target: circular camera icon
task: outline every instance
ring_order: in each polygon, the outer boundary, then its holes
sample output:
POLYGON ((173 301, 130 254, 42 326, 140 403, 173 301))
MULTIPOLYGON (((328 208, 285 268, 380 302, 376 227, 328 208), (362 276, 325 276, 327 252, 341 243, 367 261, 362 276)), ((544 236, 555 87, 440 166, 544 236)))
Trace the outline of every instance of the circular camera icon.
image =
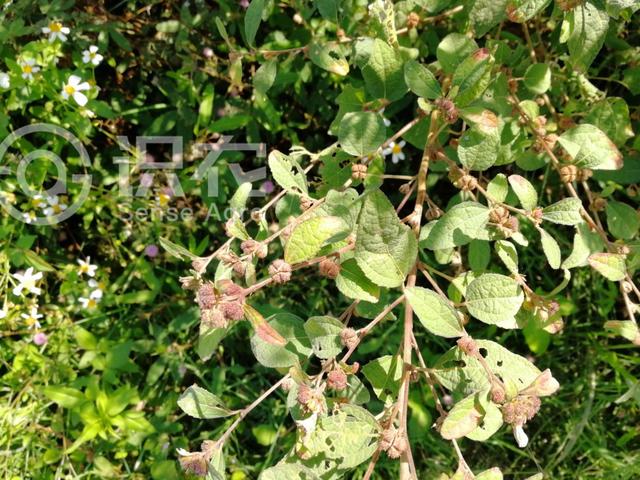
MULTIPOLYGON (((29 198, 33 206, 44 207, 38 216, 32 211, 24 212, 18 209, 6 198, 0 196, 0 204, 14 218, 25 223, 36 225, 55 225, 72 216, 80 207, 90 194, 92 176, 87 173, 71 174, 71 183, 81 184, 81 188, 73 203, 67 206, 60 199, 59 195, 67 195, 67 166, 58 154, 48 150, 36 149, 21 157, 14 172, 4 165, 0 167, 0 176, 9 176, 14 175, 23 194, 29 198), (27 170, 34 161, 43 159, 49 161, 54 165, 56 172, 56 182, 46 190, 37 191, 32 189, 27 178, 27 170)), ((39 123, 22 127, 8 135, 0 145, 0 165, 8 163, 6 158, 10 147, 17 141, 29 134, 46 133, 58 136, 64 139, 79 155, 81 165, 87 172, 91 167, 91 162, 87 150, 77 137, 67 130, 57 125, 39 123)))

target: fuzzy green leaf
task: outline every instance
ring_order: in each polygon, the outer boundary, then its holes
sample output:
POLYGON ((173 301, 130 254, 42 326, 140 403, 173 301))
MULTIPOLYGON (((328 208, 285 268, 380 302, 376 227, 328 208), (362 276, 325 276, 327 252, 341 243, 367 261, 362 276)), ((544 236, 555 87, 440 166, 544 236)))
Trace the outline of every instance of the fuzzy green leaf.
POLYGON ((419 287, 410 287, 405 290, 405 295, 409 303, 420 321, 425 328, 432 333, 447 338, 453 338, 462 336, 464 331, 457 313, 449 303, 434 291, 419 287))
POLYGON ((285 246, 284 259, 288 264, 293 264, 305 261, 314 258, 325 244, 330 243, 332 238, 345 231, 348 227, 342 219, 334 216, 321 216, 311 218, 300 223, 293 230, 285 246))
POLYGON ((546 257, 550 267, 554 269, 558 269, 561 264, 561 253, 560 248, 556 240, 547 232, 541 228, 539 230, 541 237, 541 241, 544 253, 546 257))
POLYGON ((424 242, 425 247, 434 250, 440 250, 464 245, 475 239, 488 239, 486 229, 489 216, 489 209, 485 206, 476 202, 463 202, 453 207, 440 218, 436 222, 430 231, 424 242))
POLYGON ((300 193, 307 194, 308 192, 306 177, 303 170, 297 160, 274 149, 268 156, 268 162, 270 170, 276 182, 284 189, 292 193, 300 193))
POLYGON ((322 359, 332 358, 339 354, 344 347, 341 342, 340 333, 344 328, 344 324, 338 319, 328 316, 315 316, 308 319, 304 325, 304 330, 311 344, 315 356, 322 359))
POLYGON ((372 112, 351 112, 345 114, 341 121, 338 135, 340 144, 343 150, 348 153, 355 156, 364 156, 373 153, 383 144, 386 139, 386 129, 382 116, 372 112))
POLYGON ((609 253, 596 253, 589 256, 588 261, 589 265, 601 274, 606 278, 612 281, 619 281, 625 279, 626 268, 624 255, 609 253))
POLYGON ((587 124, 582 124, 568 130, 559 137, 558 141, 563 148, 570 156, 577 167, 604 170, 614 170, 622 167, 622 155, 614 144, 603 131, 593 125, 587 124))
POLYGON ((603 46, 609 25, 609 16, 606 11, 602 10, 592 3, 588 1, 577 6, 567 14, 566 19, 569 24, 570 35, 567 42, 570 56, 570 61, 574 66, 583 71, 587 70, 603 46))
POLYGON ((510 175, 508 178, 509 183, 524 209, 528 210, 532 210, 537 206, 538 200, 537 192, 531 183, 525 178, 519 175, 510 175))
POLYGON ((382 192, 378 190, 369 193, 365 196, 358 220, 358 226, 355 253, 355 258, 359 266, 366 276, 377 285, 391 288, 400 286, 414 263, 417 253, 417 240, 410 228, 400 222, 393 206, 382 192))
POLYGON ((582 218, 580 213, 582 205, 581 200, 574 198, 565 198, 543 209, 542 219, 556 224, 569 225, 576 225, 582 222, 582 218))
POLYGON ((224 406, 223 402, 215 395, 196 385, 192 385, 183 392, 177 402, 179 407, 190 416, 201 419, 206 419, 221 418, 229 416, 234 413, 224 406))
POLYGON ((635 237, 640 227, 640 218, 637 211, 632 207, 624 203, 612 200, 608 200, 606 208, 607 224, 609 232, 616 238, 629 240, 635 237))
POLYGON ((470 314, 476 318, 488 324, 499 324, 513 319, 523 303, 524 296, 518 283, 512 278, 498 274, 492 273, 482 275, 471 282, 466 290, 466 304, 470 314))
POLYGON ((432 72, 425 66, 414 60, 410 60, 405 63, 404 68, 404 75, 405 81, 411 91, 417 95, 429 99, 434 99, 439 98, 442 94, 441 88, 439 83, 432 72))
POLYGON ((375 284, 369 280, 359 267, 354 259, 349 259, 341 264, 340 272, 336 280, 336 285, 342 294, 349 298, 356 300, 361 300, 373 303, 377 303, 380 295, 380 288, 375 284))

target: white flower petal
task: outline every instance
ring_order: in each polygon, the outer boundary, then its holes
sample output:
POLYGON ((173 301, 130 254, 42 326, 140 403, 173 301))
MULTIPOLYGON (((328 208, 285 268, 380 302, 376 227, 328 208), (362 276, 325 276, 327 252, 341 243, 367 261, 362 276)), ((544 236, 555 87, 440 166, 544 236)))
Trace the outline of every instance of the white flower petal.
POLYGON ((90 85, 88 82, 84 82, 79 84, 75 87, 78 91, 88 90, 90 89, 90 85))
POLYGON ((514 435, 514 436, 519 447, 520 448, 525 448, 528 444, 528 437, 522 427, 523 426, 516 426, 513 431, 514 435))
POLYGON ((83 94, 79 92, 75 92, 73 95, 74 100, 81 106, 83 106, 87 104, 88 98, 83 94))

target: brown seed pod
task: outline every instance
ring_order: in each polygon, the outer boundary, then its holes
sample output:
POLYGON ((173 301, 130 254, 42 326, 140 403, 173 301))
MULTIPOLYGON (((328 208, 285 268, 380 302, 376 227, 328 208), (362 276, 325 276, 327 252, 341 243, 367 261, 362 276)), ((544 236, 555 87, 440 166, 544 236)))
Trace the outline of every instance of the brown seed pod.
POLYGON ((342 330, 340 334, 341 341, 344 346, 350 349, 357 345, 358 341, 358 335, 356 331, 352 328, 349 327, 342 330))
POLYGON ((339 275, 341 267, 335 258, 330 257, 321 261, 318 266, 319 272, 321 275, 331 279, 335 279, 339 275))

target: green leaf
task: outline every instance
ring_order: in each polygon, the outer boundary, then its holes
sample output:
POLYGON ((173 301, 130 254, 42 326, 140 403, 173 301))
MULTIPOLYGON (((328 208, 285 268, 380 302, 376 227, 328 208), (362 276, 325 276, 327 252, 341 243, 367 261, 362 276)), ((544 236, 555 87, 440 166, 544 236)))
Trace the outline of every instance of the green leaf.
POLYGON ((508 194, 509 190, 509 186, 507 178, 503 173, 499 173, 490 181, 487 187, 487 192, 492 199, 496 202, 504 202, 508 194))
POLYGON ((86 396, 80 391, 71 387, 57 386, 48 386, 43 388, 43 392, 45 396, 62 407, 67 408, 73 408, 78 406, 87 401, 86 396))
POLYGON ((567 225, 576 225, 582 222, 582 218, 580 213, 582 205, 581 200, 574 198, 566 198, 544 208, 542 218, 547 221, 558 224, 567 225))
MULTIPOLYGON (((489 390, 491 386, 485 370, 478 360, 466 354, 457 347, 454 347, 437 360, 433 368, 433 373, 443 387, 451 391, 458 392, 463 395, 489 390)), ((542 372, 525 358, 511 352, 497 343, 486 340, 475 340, 481 353, 490 369, 507 384, 516 386, 519 392, 529 386, 542 372)))
POLYGON ((256 71, 253 77, 254 92, 258 95, 264 96, 274 83, 277 73, 277 66, 278 64, 276 60, 272 59, 265 62, 256 71))
POLYGON ((517 251, 513 243, 509 241, 505 240, 499 240, 495 242, 495 249, 498 256, 507 268, 512 274, 518 274, 518 256, 517 251))
POLYGON ((471 38, 461 33, 449 33, 439 44, 436 51, 436 56, 443 69, 446 74, 453 74, 460 63, 478 49, 477 43, 471 38))
POLYGON ((341 263, 340 273, 336 279, 336 285, 342 294, 349 298, 356 300, 361 300, 373 303, 378 302, 380 294, 380 289, 377 285, 370 281, 358 266, 353 258, 341 263))
POLYGON ((348 470, 352 469, 371 458, 377 447, 380 434, 380 428, 374 416, 366 410, 358 406, 345 404, 331 414, 323 416, 318 419, 314 430, 308 433, 299 431, 297 445, 281 462, 303 465, 310 468, 316 476, 306 476, 306 472, 301 475, 281 472, 277 479, 302 479, 306 480, 323 479, 336 479, 344 478, 348 470), (295 452, 302 448, 305 453, 304 460, 295 452))
POLYGON ((457 90, 457 94, 453 97, 456 106, 463 107, 475 100, 479 98, 488 86, 491 80, 491 71, 494 63, 494 59, 486 48, 482 48, 477 50, 463 61, 455 70, 452 81, 452 87, 457 90))
POLYGON ((507 6, 507 13, 510 20, 519 23, 523 23, 531 19, 544 9, 550 2, 550 0, 511 0, 507 6))
POLYGON ((548 64, 542 63, 537 63, 529 66, 526 71, 523 80, 526 87, 533 93, 540 95, 546 92, 551 87, 551 70, 548 64))
POLYGON ((603 46, 609 25, 609 16, 605 11, 600 9, 591 2, 587 1, 581 5, 579 5, 566 14, 566 21, 568 22, 570 34, 567 42, 570 56, 570 60, 573 66, 583 71, 587 70, 603 46))
POLYGON ((605 1, 607 12, 614 18, 622 18, 626 20, 630 19, 631 15, 640 9, 640 0, 607 0, 605 1))
POLYGON ((607 224, 609 232, 616 238, 629 240, 635 237, 640 227, 640 218, 637 211, 632 207, 624 203, 612 200, 608 200, 606 208, 607 224))
POLYGON ((223 418, 232 415, 233 412, 225 407, 223 403, 218 397, 204 389, 196 385, 192 385, 184 391, 177 401, 178 405, 184 412, 193 417, 203 419, 223 418))
POLYGON ((469 13, 469 20, 475 37, 479 37, 484 35, 506 18, 508 0, 475 0, 471 6, 469 13))
POLYGON ((341 146, 344 151, 355 156, 363 156, 374 153, 386 140, 386 129, 382 116, 373 112, 351 112, 345 114, 340 123, 338 138, 341 146))
POLYGON ((610 330, 614 333, 621 336, 626 339, 636 344, 636 345, 640 345, 640 332, 637 325, 634 321, 630 320, 625 321, 617 320, 605 322, 604 328, 610 330))
MULTIPOLYGON (((477 480, 503 480, 503 475, 501 471, 497 466, 492 468, 484 471, 476 475, 475 478, 477 480)), ((531 477, 525 480, 533 480, 533 478, 531 477)), ((540 479, 541 480, 542 476, 540 479)))
POLYGON ((32 250, 22 250, 22 254, 26 263, 30 266, 35 268, 38 272, 51 272, 56 270, 53 266, 32 250))
POLYGON ((488 273, 482 275, 471 282, 466 290, 466 306, 472 316, 488 324, 498 324, 511 321, 519 310, 524 300, 524 296, 517 281, 509 277, 493 273, 488 273))
POLYGON ((196 351, 201 360, 207 360, 212 356, 220 342, 224 338, 228 332, 229 328, 209 328, 201 324, 196 351))
POLYGON ((470 433, 476 429, 480 423, 483 413, 479 405, 478 394, 473 394, 455 404, 444 420, 441 427, 440 432, 444 439, 451 440, 460 438, 470 433))
POLYGON ((265 0, 252 0, 246 11, 244 19, 244 27, 247 44, 251 47, 253 47, 256 34, 262 20, 263 11, 265 6, 265 0))
POLYGON ((315 316, 308 319, 304 325, 304 330, 311 343, 314 355, 322 359, 327 359, 335 357, 342 351, 343 347, 340 336, 341 331, 345 328, 344 324, 338 319, 328 316, 315 316))
POLYGON ((346 230, 347 226, 342 219, 334 216, 320 216, 311 218, 300 223, 293 230, 286 244, 284 254, 284 259, 287 263, 292 264, 299 263, 314 258, 325 244, 330 243, 330 240, 346 230))
POLYGON ((306 195, 308 192, 306 177, 303 169, 295 159, 275 150, 268 155, 268 162, 271 173, 277 183, 284 189, 292 193, 301 193, 306 195))
POLYGON ((290 367, 297 364, 310 356, 312 352, 311 345, 304 329, 304 324, 303 320, 295 315, 288 313, 277 313, 267 319, 267 323, 286 340, 286 344, 283 346, 271 343, 262 338, 256 332, 251 338, 251 348, 256 358, 261 365, 271 368, 281 368, 290 367))
POLYGON ((358 226, 355 250, 355 258, 359 266, 368 278, 379 286, 393 288, 401 285, 415 262, 417 254, 417 240, 409 227, 400 222, 394 207, 382 192, 375 190, 365 195, 358 220, 358 226))
POLYGON ((612 281, 619 281, 624 279, 626 272, 625 259, 624 255, 609 253, 596 253, 589 256, 588 261, 589 265, 606 278, 612 281))
POLYGON ((467 438, 476 441, 485 441, 498 431, 503 424, 503 417, 500 408, 489 399, 489 394, 483 392, 478 394, 478 402, 476 406, 482 413, 482 417, 478 426, 471 432, 466 435, 467 438))
POLYGON ((333 44, 322 43, 322 44, 313 42, 309 47, 308 52, 310 60, 315 64, 321 68, 337 75, 344 76, 349 73, 349 64, 345 57, 341 46, 333 44))
POLYGON ((414 60, 408 60, 404 66, 404 75, 405 81, 411 91, 417 95, 429 99, 434 99, 439 98, 442 94, 441 88, 439 83, 432 72, 425 66, 414 60))
POLYGON ((389 399, 394 399, 397 397, 403 372, 403 363, 401 357, 397 355, 396 356, 386 355, 371 361, 362 368, 363 373, 371 385, 377 397, 383 402, 389 399))
POLYGON ((541 241, 544 253, 546 257, 550 267, 554 269, 558 269, 561 264, 561 253, 560 248, 556 240, 547 232, 541 228, 539 230, 541 237, 541 241))
POLYGON ((463 166, 470 170, 483 171, 494 165, 498 158, 501 146, 500 141, 500 129, 497 123, 490 127, 475 125, 464 132, 459 141, 459 145, 457 150, 459 159, 463 166))
POLYGON ((210 123, 213 112, 213 108, 215 93, 213 84, 208 83, 204 88, 202 94, 202 98, 199 105, 198 114, 197 124, 200 128, 204 128, 210 123))
POLYGON ((160 245, 171 255, 181 260, 187 259, 194 260, 198 258, 198 257, 194 255, 185 248, 170 241, 164 237, 160 237, 159 240, 160 245))
POLYGON ((462 336, 464 331, 457 313, 449 303, 434 291, 419 287, 410 287, 405 290, 405 295, 409 303, 423 326, 431 333, 447 338, 453 338, 462 336))
POLYGON ((480 240, 473 240, 469 243, 468 252, 468 259, 470 268, 474 271, 484 271, 488 266, 491 259, 491 249, 488 241, 480 240))
POLYGON ((246 207, 249 196, 252 189, 252 185, 250 182, 246 182, 241 184, 233 195, 229 202, 229 205, 232 210, 239 215, 241 215, 246 207))
POLYGON ((274 466, 262 471, 262 472, 258 478, 260 480, 272 480, 293 479, 320 480, 320 477, 315 474, 310 468, 300 464, 291 464, 283 463, 274 466))
POLYGON ((625 144, 628 139, 634 136, 629 113, 629 107, 624 99, 616 97, 608 97, 603 100, 595 104, 584 119, 585 122, 593 125, 601 130, 619 147, 625 144))
POLYGON ((532 210, 538 205, 538 196, 536 191, 532 184, 525 178, 519 175, 510 175, 508 178, 509 183, 514 191, 524 209, 528 210, 532 210))
POLYGON ((582 124, 568 130, 559 137, 558 141, 563 148, 573 160, 575 165, 581 168, 586 168, 602 170, 615 170, 622 167, 622 155, 614 144, 601 129, 589 124, 582 124))
POLYGON ((587 265, 590 254, 601 251, 604 247, 601 239, 597 233, 590 231, 586 223, 578 225, 577 230, 574 236, 572 253, 565 260, 562 265, 563 270, 587 265))
POLYGON ((323 18, 327 20, 335 22, 337 21, 338 9, 341 0, 315 0, 314 2, 319 11, 323 18))
POLYGON ((366 38, 356 42, 356 60, 361 69, 366 88, 372 97, 392 101, 402 98, 407 90, 404 80, 403 64, 401 56, 394 49, 381 39, 374 39, 366 38))
POLYGON ((486 229, 489 216, 489 209, 485 206, 476 202, 463 202, 454 206, 439 219, 436 222, 424 242, 425 247, 434 250, 440 250, 464 245, 475 239, 487 239, 486 229))

